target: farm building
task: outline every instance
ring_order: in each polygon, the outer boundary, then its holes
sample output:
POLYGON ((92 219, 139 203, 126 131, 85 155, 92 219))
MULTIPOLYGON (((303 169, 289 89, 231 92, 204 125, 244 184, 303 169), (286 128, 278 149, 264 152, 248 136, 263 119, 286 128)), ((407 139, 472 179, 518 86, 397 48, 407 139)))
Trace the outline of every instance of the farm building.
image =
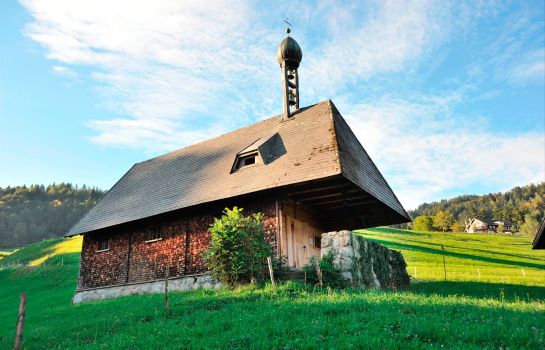
POLYGON ((465 227, 465 232, 470 233, 476 233, 480 232, 483 233, 487 232, 489 233, 493 233, 497 232, 499 226, 503 226, 504 232, 511 233, 515 232, 515 225, 509 221, 497 220, 487 220, 483 219, 471 218, 466 222, 465 227))
POLYGON ((544 234, 545 228, 545 217, 544 217, 537 232, 532 245, 534 250, 535 249, 545 249, 545 232, 544 234))
POLYGON ((300 268, 309 261, 309 256, 320 256, 321 233, 335 230, 361 228, 409 222, 410 218, 381 174, 331 100, 299 109, 299 86, 297 69, 303 55, 296 41, 287 35, 278 49, 278 61, 282 70, 284 113, 226 134, 134 165, 68 232, 67 236, 84 235, 79 276, 75 302, 84 300, 95 289, 112 296, 128 293, 127 288, 142 291, 155 288, 153 282, 164 279, 168 264, 170 277, 181 280, 180 289, 200 287, 207 276, 202 254, 208 247, 210 236, 208 229, 214 218, 220 216, 224 208, 235 206, 243 207, 246 213, 261 211, 268 240, 277 255, 286 257, 289 267, 300 268))

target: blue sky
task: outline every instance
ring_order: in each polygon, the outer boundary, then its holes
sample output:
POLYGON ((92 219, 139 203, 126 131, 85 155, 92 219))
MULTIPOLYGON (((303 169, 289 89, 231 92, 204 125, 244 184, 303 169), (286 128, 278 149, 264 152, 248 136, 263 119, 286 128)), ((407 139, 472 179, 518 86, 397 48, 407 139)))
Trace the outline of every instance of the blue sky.
POLYGON ((134 163, 281 113, 280 69, 276 61, 276 49, 284 34, 284 17, 293 24, 293 36, 304 50, 300 73, 302 106, 332 99, 405 206, 412 209, 420 203, 461 194, 503 191, 518 185, 545 181, 545 12, 542 1, 491 2, 459 1, 397 1, 237 2, 236 7, 231 1, 92 1, 0 1, 0 186, 66 181, 109 189, 134 163))

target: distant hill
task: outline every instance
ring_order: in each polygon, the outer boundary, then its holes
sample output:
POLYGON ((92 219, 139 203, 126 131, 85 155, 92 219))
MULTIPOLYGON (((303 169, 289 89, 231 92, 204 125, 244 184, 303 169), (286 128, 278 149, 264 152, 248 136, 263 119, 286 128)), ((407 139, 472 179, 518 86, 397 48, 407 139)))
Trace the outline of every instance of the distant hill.
POLYGON ((21 186, 0 188, 0 246, 14 246, 61 236, 105 193, 96 188, 91 188, 84 186, 80 188, 69 183, 61 183, 45 186, 41 185, 21 186))
POLYGON ((513 222, 520 226, 529 218, 540 221, 545 215, 545 182, 538 184, 532 184, 521 187, 516 187, 508 191, 501 193, 492 193, 484 195, 464 195, 449 199, 436 202, 422 204, 413 210, 409 211, 410 216, 414 219, 418 216, 425 215, 435 215, 439 210, 443 211, 450 212, 456 221, 462 223, 467 219, 474 217, 490 220, 500 220, 513 222))

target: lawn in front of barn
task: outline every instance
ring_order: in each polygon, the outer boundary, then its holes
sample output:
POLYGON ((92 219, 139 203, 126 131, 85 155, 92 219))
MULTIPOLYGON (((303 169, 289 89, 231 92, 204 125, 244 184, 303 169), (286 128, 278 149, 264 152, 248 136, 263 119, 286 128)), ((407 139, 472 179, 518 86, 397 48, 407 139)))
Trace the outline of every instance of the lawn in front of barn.
POLYGON ((360 231, 363 236, 402 252, 408 263, 408 273, 413 275, 416 266, 416 281, 409 291, 392 292, 347 290, 338 291, 288 282, 274 288, 269 285, 261 287, 249 286, 233 290, 205 290, 170 294, 170 314, 165 312, 163 295, 142 295, 76 305, 69 304, 76 285, 79 268, 78 238, 48 241, 26 247, 0 260, 3 266, 23 261, 32 266, 11 266, 0 271, 0 348, 9 348, 13 345, 19 293, 24 290, 29 297, 24 342, 24 349, 100 349, 271 348, 281 349, 352 348, 438 348, 480 349, 515 348, 543 349, 545 345, 545 251, 531 251, 529 238, 492 235, 466 235, 418 232, 380 228, 360 231), (441 244, 444 248, 448 281, 444 281, 443 252, 441 244))

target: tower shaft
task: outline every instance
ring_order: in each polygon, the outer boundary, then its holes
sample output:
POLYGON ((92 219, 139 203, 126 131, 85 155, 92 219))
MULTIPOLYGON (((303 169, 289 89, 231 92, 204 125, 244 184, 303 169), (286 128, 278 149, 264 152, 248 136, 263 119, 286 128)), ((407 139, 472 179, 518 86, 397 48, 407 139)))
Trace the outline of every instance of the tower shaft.
POLYGON ((299 82, 297 68, 291 68, 286 64, 286 60, 281 64, 282 72, 283 98, 283 112, 284 116, 288 119, 292 117, 292 108, 293 106, 293 111, 297 111, 299 108, 299 82))

